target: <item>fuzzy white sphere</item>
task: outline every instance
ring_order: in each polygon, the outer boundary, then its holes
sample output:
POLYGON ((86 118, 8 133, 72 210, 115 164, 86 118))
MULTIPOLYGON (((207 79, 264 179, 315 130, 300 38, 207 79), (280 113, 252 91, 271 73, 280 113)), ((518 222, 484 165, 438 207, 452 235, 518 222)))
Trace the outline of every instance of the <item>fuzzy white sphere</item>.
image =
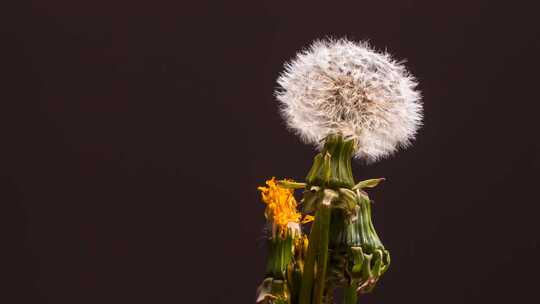
POLYGON ((281 105, 281 112, 288 126, 306 142, 322 148, 323 140, 327 135, 341 133, 344 137, 356 140, 355 157, 372 162, 391 154, 401 147, 406 147, 410 144, 422 122, 422 112, 421 95, 415 88, 417 84, 415 80, 401 63, 394 60, 386 53, 379 53, 373 50, 364 42, 357 43, 345 39, 335 40, 328 39, 316 41, 307 49, 297 54, 296 58, 285 64, 285 70, 278 79, 279 87, 275 94, 281 105))

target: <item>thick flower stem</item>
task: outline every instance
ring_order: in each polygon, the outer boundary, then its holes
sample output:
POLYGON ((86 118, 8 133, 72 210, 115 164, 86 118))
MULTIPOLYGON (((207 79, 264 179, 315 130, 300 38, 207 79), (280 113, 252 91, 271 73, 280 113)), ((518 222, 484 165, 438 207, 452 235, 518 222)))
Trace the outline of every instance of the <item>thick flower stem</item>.
POLYGON ((344 288, 343 304, 357 304, 358 300, 357 293, 357 287, 356 285, 352 285, 344 288))
POLYGON ((311 299, 313 288, 313 283, 315 275, 315 265, 318 247, 319 232, 320 220, 319 211, 317 211, 314 222, 313 222, 310 233, 307 253, 306 256, 303 275, 302 280, 300 293, 299 304, 311 304, 311 299))
POLYGON ((319 244, 319 256, 317 262, 317 275, 315 284, 314 299, 313 304, 322 304, 324 298, 325 284, 328 256, 329 235, 330 219, 331 206, 332 194, 328 195, 325 190, 325 196, 319 208, 320 223, 320 227, 318 233, 320 235, 319 244))
POLYGON ((302 285, 300 295, 300 304, 322 304, 324 298, 326 271, 327 267, 329 238, 330 225, 331 203, 338 196, 333 190, 324 190, 315 217, 310 233, 308 250, 305 262, 304 272, 302 280, 302 285), (317 271, 315 272, 315 265, 317 271), (313 296, 313 303, 311 300, 313 296))

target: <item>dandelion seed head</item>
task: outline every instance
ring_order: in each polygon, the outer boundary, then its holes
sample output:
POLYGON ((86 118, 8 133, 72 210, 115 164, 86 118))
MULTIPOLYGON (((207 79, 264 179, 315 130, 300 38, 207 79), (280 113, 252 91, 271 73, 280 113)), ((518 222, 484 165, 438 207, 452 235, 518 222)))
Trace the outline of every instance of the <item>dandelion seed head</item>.
POLYGON ((298 53, 296 57, 285 65, 285 69, 278 79, 279 87, 275 93, 280 105, 280 111, 289 128, 299 135, 304 141, 322 148, 324 138, 331 134, 341 134, 348 139, 354 139, 356 144, 355 157, 372 162, 392 154, 400 147, 404 148, 410 145, 422 123, 423 112, 420 92, 416 90, 416 80, 406 69, 402 63, 392 59, 389 54, 376 52, 365 42, 354 42, 344 39, 327 39, 316 41, 308 48, 298 53))

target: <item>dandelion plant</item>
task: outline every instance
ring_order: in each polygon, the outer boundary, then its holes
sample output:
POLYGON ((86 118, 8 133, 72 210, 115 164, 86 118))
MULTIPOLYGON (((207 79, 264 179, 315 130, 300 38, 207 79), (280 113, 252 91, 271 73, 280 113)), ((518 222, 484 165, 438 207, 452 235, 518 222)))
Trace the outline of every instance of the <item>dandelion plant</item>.
POLYGON ((304 182, 272 178, 258 189, 266 206, 265 215, 268 227, 268 258, 265 276, 257 291, 257 303, 280 304, 329 304, 334 302, 334 291, 342 288, 344 304, 357 303, 359 295, 372 291, 390 265, 390 254, 377 234, 372 218, 372 204, 366 190, 377 186, 385 178, 378 178, 355 182, 351 169, 353 157, 368 164, 389 156, 399 149, 409 146, 422 122, 422 105, 415 78, 410 75, 402 63, 394 60, 389 54, 375 51, 366 42, 355 42, 344 39, 316 41, 287 64, 278 81, 279 87, 276 92, 281 114, 289 128, 305 142, 316 146, 319 150, 304 182), (296 190, 303 192, 299 204, 294 195, 296 190))

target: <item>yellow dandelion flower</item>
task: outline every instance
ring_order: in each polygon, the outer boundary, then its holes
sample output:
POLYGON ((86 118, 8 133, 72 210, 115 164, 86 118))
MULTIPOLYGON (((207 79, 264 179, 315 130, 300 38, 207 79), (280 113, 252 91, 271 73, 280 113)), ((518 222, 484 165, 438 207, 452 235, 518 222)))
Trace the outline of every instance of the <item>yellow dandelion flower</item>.
POLYGON ((265 215, 266 219, 272 222, 274 230, 276 227, 282 236, 284 235, 288 227, 299 227, 299 223, 306 223, 313 220, 313 217, 307 215, 302 221, 302 215, 297 209, 297 203, 294 197, 294 191, 295 190, 281 187, 276 183, 275 176, 271 179, 266 181, 267 187, 258 187, 258 189, 261 193, 262 200, 266 205, 265 215))

